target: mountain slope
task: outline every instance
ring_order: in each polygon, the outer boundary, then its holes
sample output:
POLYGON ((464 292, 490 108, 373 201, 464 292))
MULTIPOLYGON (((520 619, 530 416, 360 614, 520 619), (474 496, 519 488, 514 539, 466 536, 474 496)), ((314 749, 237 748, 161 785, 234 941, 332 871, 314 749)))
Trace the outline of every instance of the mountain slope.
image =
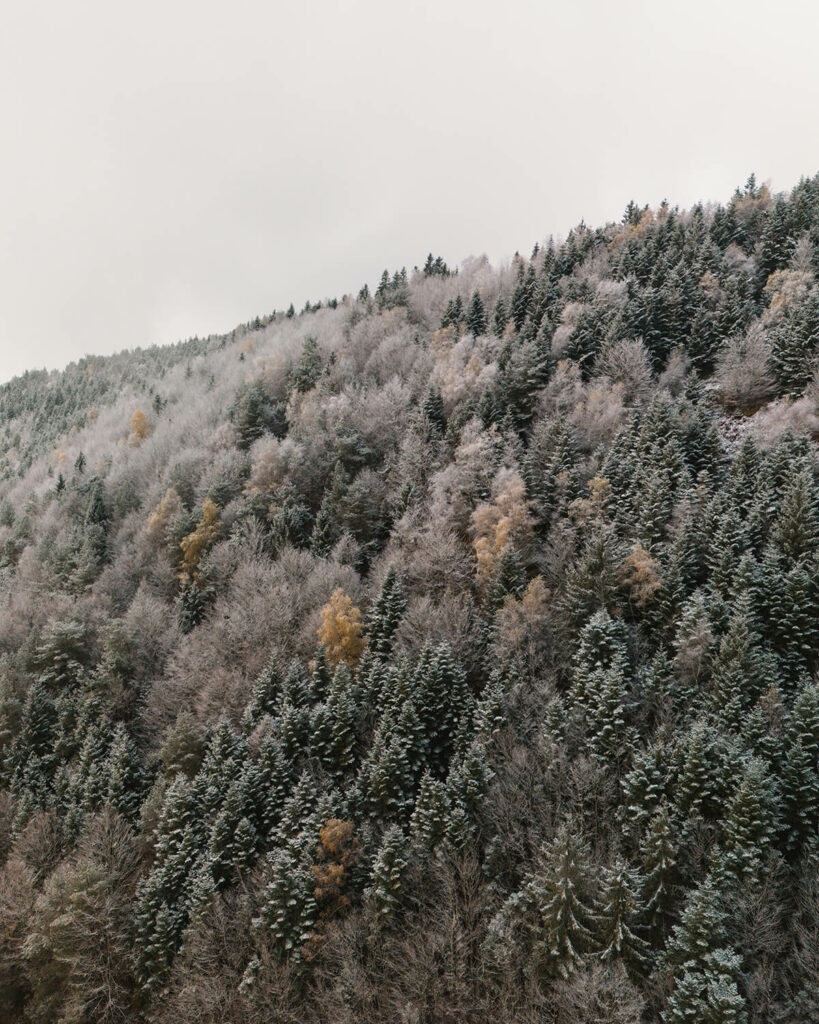
POLYGON ((618 224, 576 230, 501 269, 472 258, 452 274, 439 258, 410 274, 385 272, 378 289, 258 320, 225 336, 78 363, 61 374, 29 374, 0 388, 0 553, 4 593, 0 613, 0 1021, 526 1020, 811 1021, 818 1015, 819 891, 815 839, 819 818, 819 468, 814 437, 819 434, 819 175, 778 197, 751 179, 725 206, 651 210, 631 204, 618 224))

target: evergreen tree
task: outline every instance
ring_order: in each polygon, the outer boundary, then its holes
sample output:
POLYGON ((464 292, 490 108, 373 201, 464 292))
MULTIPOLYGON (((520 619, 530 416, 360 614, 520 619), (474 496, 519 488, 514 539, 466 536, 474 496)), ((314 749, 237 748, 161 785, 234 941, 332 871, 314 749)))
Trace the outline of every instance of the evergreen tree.
POLYGON ((642 846, 643 883, 642 902, 645 908, 650 937, 657 945, 664 939, 669 930, 680 893, 677 865, 676 843, 667 807, 661 807, 649 824, 642 846))
POLYGON ((469 304, 466 315, 466 320, 467 328, 474 337, 483 336, 487 331, 488 323, 484 305, 479 292, 474 291, 469 304))
POLYGON ((631 975, 641 975, 647 964, 649 949, 648 943, 634 931, 639 911, 638 895, 643 887, 641 879, 620 860, 604 873, 600 901, 599 915, 596 923, 601 960, 608 961, 618 959, 622 961, 631 975))
POLYGON ((568 976, 594 948, 594 908, 587 890, 587 866, 584 861, 584 852, 577 839, 567 827, 563 826, 545 852, 543 868, 528 881, 515 901, 515 910, 529 918, 528 929, 532 946, 530 962, 533 970, 538 977, 568 976))
POLYGON ((443 781, 437 780, 427 771, 423 775, 410 824, 410 835, 413 842, 420 849, 427 852, 433 851, 444 838, 449 820, 449 810, 447 798, 447 788, 443 781))
POLYGON ((393 638, 406 609, 407 602, 401 578, 395 568, 390 568, 386 576, 379 595, 368 617, 367 634, 369 648, 378 658, 385 659, 391 654, 393 638))
POLYGON ((365 893, 367 903, 374 913, 378 922, 383 925, 395 914, 400 905, 404 886, 404 874, 408 865, 406 853, 406 839, 403 832, 399 826, 395 825, 386 830, 372 868, 371 883, 365 893))
POLYGON ((741 959, 727 943, 726 923, 727 916, 723 898, 710 877, 692 892, 682 913, 680 924, 675 926, 665 954, 665 962, 673 967, 674 975, 674 988, 663 1018, 666 1024, 688 1024, 695 1021, 717 1024, 740 1024, 745 1021, 744 1004, 738 985, 741 975, 741 959))
POLYGON ((314 893, 314 881, 312 872, 301 856, 286 846, 278 848, 268 856, 267 867, 268 879, 264 891, 261 912, 255 924, 266 929, 272 942, 273 949, 280 959, 298 962, 302 957, 304 948, 314 934, 319 912, 314 893))
POLYGON ((774 842, 778 829, 778 797, 769 777, 767 765, 758 758, 750 760, 735 792, 727 803, 723 825, 724 838, 721 850, 717 857, 718 868, 724 875, 736 878, 741 881, 755 881, 760 878, 766 857, 774 842))

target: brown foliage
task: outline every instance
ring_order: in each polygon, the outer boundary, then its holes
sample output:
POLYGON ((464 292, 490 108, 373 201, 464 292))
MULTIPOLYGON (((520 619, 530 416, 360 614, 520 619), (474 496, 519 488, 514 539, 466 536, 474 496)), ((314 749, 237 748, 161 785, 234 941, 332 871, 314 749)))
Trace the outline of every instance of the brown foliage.
POLYGON ((320 838, 312 871, 315 883, 314 895, 320 909, 316 930, 303 954, 309 959, 314 957, 320 946, 326 939, 328 928, 351 904, 346 891, 350 880, 350 873, 360 857, 360 845, 354 834, 354 826, 351 821, 333 818, 328 820, 320 831, 320 838))
POLYGON ((658 572, 658 562, 639 544, 635 544, 623 565, 623 582, 628 592, 631 601, 642 608, 653 599, 662 586, 662 581, 658 572))

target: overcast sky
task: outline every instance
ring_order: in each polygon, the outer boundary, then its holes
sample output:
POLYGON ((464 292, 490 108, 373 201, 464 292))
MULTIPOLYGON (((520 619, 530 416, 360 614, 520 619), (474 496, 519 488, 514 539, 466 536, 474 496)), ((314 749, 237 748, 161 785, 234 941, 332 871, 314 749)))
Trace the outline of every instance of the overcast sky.
POLYGON ((651 205, 727 198, 752 170, 781 190, 819 169, 819 8, 803 2, 548 0, 408 0, 401 4, 373 0, 145 1, 128 5, 104 0, 28 0, 0 6, 0 381, 29 367, 58 367, 79 356, 225 330, 258 314, 375 284, 382 269, 421 263, 429 250, 453 263, 484 251, 495 261, 584 219, 592 224, 619 217, 629 198, 651 205))

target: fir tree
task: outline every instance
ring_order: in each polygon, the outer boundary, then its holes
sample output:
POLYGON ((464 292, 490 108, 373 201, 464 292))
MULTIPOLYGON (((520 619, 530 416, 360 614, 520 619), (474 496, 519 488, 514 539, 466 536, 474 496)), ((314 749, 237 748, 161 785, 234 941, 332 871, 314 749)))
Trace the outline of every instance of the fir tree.
POLYGON ((767 765, 755 757, 747 765, 736 791, 727 803, 723 825, 724 838, 721 850, 717 857, 717 863, 721 874, 743 881, 759 881, 767 855, 773 845, 778 829, 778 796, 770 780, 767 765))
POLYGON ((410 835, 413 842, 420 850, 432 852, 444 838, 449 820, 449 809, 447 797, 447 788, 443 781, 437 780, 427 771, 423 775, 410 824, 410 835))

